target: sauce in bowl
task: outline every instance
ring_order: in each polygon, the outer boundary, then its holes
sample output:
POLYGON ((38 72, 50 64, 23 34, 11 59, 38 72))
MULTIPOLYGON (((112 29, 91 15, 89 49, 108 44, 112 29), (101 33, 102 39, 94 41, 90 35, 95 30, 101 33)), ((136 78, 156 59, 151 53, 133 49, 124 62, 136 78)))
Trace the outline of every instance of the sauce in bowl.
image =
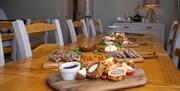
POLYGON ((71 66, 63 67, 63 69, 71 69, 74 68, 79 66, 77 65, 73 65, 71 66))

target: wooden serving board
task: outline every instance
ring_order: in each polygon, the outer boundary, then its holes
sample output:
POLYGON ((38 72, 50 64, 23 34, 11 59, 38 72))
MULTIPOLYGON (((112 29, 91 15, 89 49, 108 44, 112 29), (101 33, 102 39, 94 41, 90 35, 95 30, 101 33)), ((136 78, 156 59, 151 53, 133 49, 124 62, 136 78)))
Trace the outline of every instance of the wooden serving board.
POLYGON ((143 70, 139 68, 138 68, 134 74, 130 76, 127 76, 121 81, 116 82, 107 80, 95 79, 77 80, 65 81, 61 79, 60 74, 61 73, 55 73, 49 76, 49 78, 47 80, 48 85, 54 89, 58 91, 97 91, 112 90, 128 88, 141 86, 146 84, 147 83, 147 79, 143 70))
POLYGON ((130 45, 125 45, 122 47, 127 48, 139 47, 141 45, 137 44, 134 44, 130 45))
POLYGON ((142 63, 144 60, 144 58, 140 56, 141 57, 135 58, 123 58, 119 59, 121 60, 124 61, 122 60, 130 61, 134 61, 136 63, 142 63))

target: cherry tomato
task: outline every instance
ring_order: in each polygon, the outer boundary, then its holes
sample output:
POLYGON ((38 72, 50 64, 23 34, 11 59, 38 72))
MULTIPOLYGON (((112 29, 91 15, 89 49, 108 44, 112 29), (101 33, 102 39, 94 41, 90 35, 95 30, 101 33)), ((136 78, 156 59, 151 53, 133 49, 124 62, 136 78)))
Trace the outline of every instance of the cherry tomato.
POLYGON ((100 52, 105 52, 105 50, 97 50, 100 52))
POLYGON ((106 75, 102 75, 101 78, 103 80, 107 80, 108 78, 108 76, 106 75))
POLYGON ((98 50, 99 52, 106 53, 106 51, 104 50, 98 50))
POLYGON ((127 70, 126 73, 128 75, 132 75, 134 72, 134 70, 127 70))
POLYGON ((102 46, 98 44, 97 45, 96 43, 95 48, 100 48, 102 46))

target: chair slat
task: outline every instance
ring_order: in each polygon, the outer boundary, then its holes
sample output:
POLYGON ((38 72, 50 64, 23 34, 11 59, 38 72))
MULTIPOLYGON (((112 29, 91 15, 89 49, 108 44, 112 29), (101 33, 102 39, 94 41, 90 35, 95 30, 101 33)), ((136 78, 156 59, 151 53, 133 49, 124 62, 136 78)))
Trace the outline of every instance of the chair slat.
POLYGON ((2 41, 4 41, 13 40, 14 36, 13 34, 2 34, 2 41))
POLYGON ((10 53, 14 50, 13 49, 12 47, 5 47, 4 49, 3 47, 4 53, 5 54, 10 53))
POLYGON ((31 49, 35 49, 36 48, 42 44, 44 44, 44 42, 42 41, 32 41, 31 44, 31 49))
POLYGON ((56 26, 53 24, 39 23, 35 23, 33 24, 27 25, 26 28, 29 34, 37 33, 44 32, 52 31, 56 30, 56 26))
POLYGON ((74 21, 73 24, 75 28, 82 28, 83 27, 83 23, 80 21, 74 21))
POLYGON ((0 21, 0 28, 6 28, 7 29, 12 27, 12 25, 10 21, 0 21))
POLYGON ((46 20, 34 20, 30 23, 32 24, 37 23, 48 23, 48 21, 46 20))

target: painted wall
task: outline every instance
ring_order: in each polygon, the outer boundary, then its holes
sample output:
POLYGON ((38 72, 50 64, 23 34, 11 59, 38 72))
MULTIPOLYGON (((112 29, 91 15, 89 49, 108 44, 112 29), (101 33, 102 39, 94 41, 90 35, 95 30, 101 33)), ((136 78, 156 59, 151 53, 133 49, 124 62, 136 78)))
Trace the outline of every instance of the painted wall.
MULTIPOLYGON (((64 0, 0 0, 0 8, 3 8, 7 15, 9 19, 15 19, 19 18, 26 19, 28 18, 33 19, 48 19, 46 18, 52 19, 56 19, 54 18, 60 19, 61 23, 61 25, 62 29, 65 24, 65 23, 61 21, 63 21, 64 13, 65 6, 64 5, 64 0)), ((67 43, 69 42, 68 31, 65 29, 63 29, 64 39, 65 43, 67 43)), ((70 1, 69 6, 69 7, 65 9, 70 9, 68 13, 70 17, 67 18, 73 18, 71 17, 73 13, 70 12, 72 12, 70 8, 72 8, 73 2, 72 0, 68 0, 70 1)), ((55 42, 54 33, 50 32, 52 33, 49 33, 49 41, 51 42, 55 42)))
MULTIPOLYGON (((113 20, 114 22, 118 16, 133 16, 135 13, 135 8, 138 4, 143 8, 143 0, 94 0, 95 9, 94 10, 94 17, 96 18, 100 18, 102 21, 104 26, 106 26, 112 24, 113 20)), ((172 21, 175 19, 177 10, 177 0, 160 0, 160 5, 158 10, 160 15, 160 22, 164 24, 165 24, 165 35, 166 41, 169 32, 172 21)), ((142 8, 141 12, 141 16, 142 15, 146 16, 145 15, 142 8)))
MULTIPOLYGON (((8 18, 13 18, 11 19, 18 18, 24 18, 41 19, 52 18, 50 19, 57 18, 62 19, 64 13, 64 0, 0 0, 0 8, 3 8, 7 14, 8 16, 8 18)), ((143 0, 94 0, 94 16, 95 18, 99 18, 103 21, 103 25, 105 26, 110 24, 119 16, 133 16, 135 7, 139 4, 142 5, 143 0)), ((160 21, 165 24, 166 29, 165 33, 166 37, 167 40, 167 38, 171 24, 174 18, 177 11, 176 12, 177 4, 177 0, 160 0, 160 11, 159 9, 160 15, 160 21)), ((73 0, 68 0, 72 3, 69 4, 69 10, 71 10, 73 0)), ((64 35, 68 35, 68 31, 64 30, 64 35)), ((65 41, 69 41, 68 36, 66 36, 65 39, 65 41)), ((67 12, 71 15, 72 15, 71 11, 67 12)))
POLYGON ((0 7, 2 7, 6 12, 8 16, 8 18, 25 18, 38 19, 55 18, 59 18, 63 12, 64 7, 63 4, 63 0, 1 0, 0 7))
POLYGON ((94 0, 94 17, 96 18, 100 18, 103 22, 104 25, 108 25, 112 23, 112 21, 117 20, 115 19, 119 16, 124 16, 122 17, 129 16, 133 16, 135 12, 135 8, 138 4, 142 5, 142 0, 94 0))

